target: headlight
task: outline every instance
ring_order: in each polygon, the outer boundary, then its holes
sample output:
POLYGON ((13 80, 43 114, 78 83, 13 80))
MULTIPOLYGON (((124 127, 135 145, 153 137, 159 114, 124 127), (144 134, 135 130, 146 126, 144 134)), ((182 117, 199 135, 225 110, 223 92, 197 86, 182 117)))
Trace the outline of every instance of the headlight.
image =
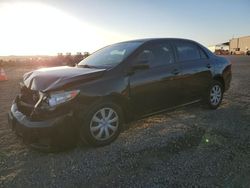
POLYGON ((80 90, 75 90, 71 91, 63 92, 51 93, 48 99, 48 102, 50 107, 54 107, 58 105, 69 101, 75 98, 80 92, 80 90))

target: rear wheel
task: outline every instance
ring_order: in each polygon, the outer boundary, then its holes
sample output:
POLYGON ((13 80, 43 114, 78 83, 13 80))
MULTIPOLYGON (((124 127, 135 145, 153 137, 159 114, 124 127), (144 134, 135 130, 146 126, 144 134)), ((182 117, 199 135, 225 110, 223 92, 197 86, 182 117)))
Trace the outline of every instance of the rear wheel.
POLYGON ((109 103, 105 102, 94 106, 90 108, 89 112, 87 112, 84 118, 80 131, 80 137, 83 141, 87 141, 90 144, 96 146, 101 146, 109 144, 117 138, 121 130, 122 125, 123 121, 123 117, 121 108, 117 105, 113 103, 109 103))
POLYGON ((222 101, 223 97, 223 91, 224 93, 223 87, 221 83, 222 82, 217 81, 213 81, 210 87, 209 92, 207 99, 207 103, 210 108, 213 109, 217 109, 220 105, 222 101))

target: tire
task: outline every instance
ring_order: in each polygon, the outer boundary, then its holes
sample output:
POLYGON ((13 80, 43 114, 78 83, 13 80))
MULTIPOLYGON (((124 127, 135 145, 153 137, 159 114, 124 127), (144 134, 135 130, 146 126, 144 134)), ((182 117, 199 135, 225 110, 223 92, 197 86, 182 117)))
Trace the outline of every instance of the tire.
POLYGON ((123 122, 123 116, 122 109, 117 105, 111 102, 102 102, 100 103, 92 106, 88 112, 86 112, 83 118, 82 123, 80 129, 80 137, 81 141, 86 142, 91 145, 94 146, 102 146, 107 145, 114 141, 118 136, 119 135, 122 128, 123 122))
POLYGON ((210 109, 217 109, 220 105, 222 101, 224 92, 223 86, 221 82, 214 80, 211 85, 209 89, 208 94, 206 101, 207 104, 210 109))

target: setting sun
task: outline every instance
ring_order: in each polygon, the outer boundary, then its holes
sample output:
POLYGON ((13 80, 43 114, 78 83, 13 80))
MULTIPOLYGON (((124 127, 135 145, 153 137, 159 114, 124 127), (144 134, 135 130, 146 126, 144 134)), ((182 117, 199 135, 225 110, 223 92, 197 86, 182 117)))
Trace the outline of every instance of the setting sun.
POLYGON ((62 11, 47 5, 39 3, 27 3, 4 3, 0 4, 0 24, 1 22, 0 39, 1 43, 0 48, 1 55, 49 55, 53 55, 59 52, 66 52, 89 51, 91 52, 103 46, 117 41, 126 39, 126 37, 103 30, 86 22, 83 22, 72 16, 62 11))

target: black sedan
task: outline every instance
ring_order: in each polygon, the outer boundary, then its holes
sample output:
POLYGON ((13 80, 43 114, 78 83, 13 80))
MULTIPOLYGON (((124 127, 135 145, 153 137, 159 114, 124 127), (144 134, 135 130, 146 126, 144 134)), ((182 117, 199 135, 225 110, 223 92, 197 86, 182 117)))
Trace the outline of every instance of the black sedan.
POLYGON ((210 108, 215 109, 220 105, 225 91, 229 89, 231 78, 231 64, 226 58, 216 56, 197 42, 184 39, 143 39, 114 44, 103 48, 83 60, 75 67, 60 67, 39 69, 25 74, 21 86, 21 90, 13 102, 9 115, 9 123, 13 130, 34 146, 43 148, 56 146, 64 140, 68 141, 77 137, 95 146, 100 146, 108 144, 115 140, 122 129, 123 124, 129 121, 161 112, 168 109, 202 101, 206 103, 210 108))

